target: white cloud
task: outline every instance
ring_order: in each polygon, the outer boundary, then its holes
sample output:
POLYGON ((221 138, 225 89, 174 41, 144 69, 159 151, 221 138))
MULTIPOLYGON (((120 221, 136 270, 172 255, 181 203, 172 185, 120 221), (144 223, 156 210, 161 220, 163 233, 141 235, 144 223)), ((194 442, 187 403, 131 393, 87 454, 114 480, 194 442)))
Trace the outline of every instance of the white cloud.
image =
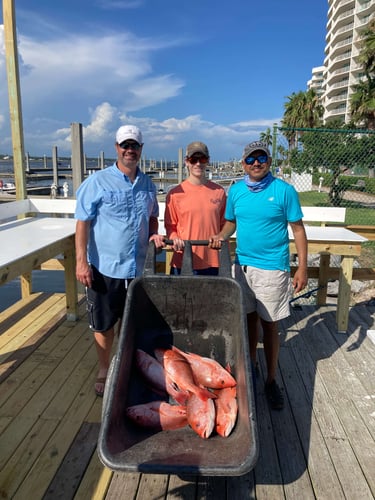
POLYGON ((117 116, 117 110, 107 102, 105 102, 98 106, 92 113, 91 123, 83 129, 84 140, 92 142, 102 142, 108 140, 108 130, 110 130, 114 123, 116 123, 118 119, 117 116))
POLYGON ((183 85, 182 81, 172 75, 154 75, 150 59, 152 50, 160 50, 169 45, 169 41, 152 44, 149 40, 139 39, 130 34, 95 36, 66 35, 63 39, 57 39, 46 44, 27 37, 20 37, 20 54, 25 62, 21 69, 23 93, 26 106, 36 110, 41 104, 48 102, 60 102, 69 99, 80 102, 87 107, 95 99, 101 100, 110 97, 113 103, 132 110, 141 109, 163 101, 178 94, 183 85))
POLYGON ((114 10, 121 9, 134 9, 138 8, 144 4, 144 0, 100 0, 96 2, 98 6, 102 8, 107 10, 110 9, 116 9, 114 10))
MULTIPOLYGON (((105 135, 113 132, 120 123, 120 114, 137 111, 164 102, 178 95, 185 83, 172 74, 156 74, 152 67, 152 54, 186 42, 176 39, 171 40, 162 37, 157 39, 139 38, 130 33, 99 33, 76 35, 58 30, 53 38, 49 29, 49 41, 19 34, 19 53, 22 101, 26 148, 31 150, 33 143, 45 148, 44 142, 47 138, 47 127, 54 124, 55 128, 49 131, 50 138, 66 149, 69 145, 70 122, 79 122, 85 124, 84 131, 86 140, 93 143, 104 139, 105 135), (40 140, 35 139, 40 133, 40 140)), ((0 91, 0 103, 8 107, 5 62, 3 43, 0 44, 0 91)), ((3 39, 3 26, 0 27, 1 43, 3 39)))
POLYGON ((282 118, 276 118, 274 119, 266 119, 248 120, 235 123, 232 124, 233 127, 238 128, 255 128, 257 129, 262 128, 260 129, 267 128, 272 128, 275 123, 279 123, 281 119, 282 118))

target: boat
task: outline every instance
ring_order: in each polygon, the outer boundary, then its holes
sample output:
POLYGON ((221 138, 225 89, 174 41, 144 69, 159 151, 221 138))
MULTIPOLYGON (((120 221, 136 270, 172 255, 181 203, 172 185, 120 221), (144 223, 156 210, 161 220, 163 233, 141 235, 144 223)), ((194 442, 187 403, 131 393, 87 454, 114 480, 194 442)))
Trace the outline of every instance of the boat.
MULTIPOLYGON (((27 194, 40 195, 49 195, 51 192, 51 185, 38 185, 30 184, 26 186, 27 194)), ((0 178, 0 193, 12 195, 16 195, 16 185, 12 182, 4 182, 0 178)))

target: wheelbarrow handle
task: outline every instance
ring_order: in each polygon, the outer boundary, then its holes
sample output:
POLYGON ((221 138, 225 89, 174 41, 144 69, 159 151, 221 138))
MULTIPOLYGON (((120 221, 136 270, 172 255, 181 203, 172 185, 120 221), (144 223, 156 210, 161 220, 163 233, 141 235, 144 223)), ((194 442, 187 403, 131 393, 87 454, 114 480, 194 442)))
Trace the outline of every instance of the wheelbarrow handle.
MULTIPOLYGON (((181 275, 193 275, 193 268, 192 245, 201 245, 206 246, 209 244, 209 240, 184 240, 185 244, 184 252, 181 271, 181 275)), ((231 277, 231 261, 228 242, 227 244, 223 244, 220 250, 219 276, 226 277, 231 277)), ((143 275, 146 276, 152 275, 156 273, 156 248, 154 242, 151 241, 148 248, 143 275)), ((164 241, 166 245, 173 245, 173 240, 165 239, 164 241)))
MULTIPOLYGON (((186 242, 190 243, 191 245, 204 246, 208 246, 209 244, 209 240, 183 240, 186 242)), ((167 245, 173 245, 173 240, 169 239, 165 239, 164 242, 167 245)))

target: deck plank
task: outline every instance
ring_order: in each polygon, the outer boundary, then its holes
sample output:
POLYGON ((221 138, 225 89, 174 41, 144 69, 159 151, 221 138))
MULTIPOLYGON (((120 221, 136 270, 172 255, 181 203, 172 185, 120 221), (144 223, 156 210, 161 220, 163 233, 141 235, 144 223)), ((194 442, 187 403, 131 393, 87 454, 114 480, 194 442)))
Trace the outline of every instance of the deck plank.
POLYGON ((7 359, 11 354, 21 348, 27 340, 44 327, 46 322, 44 315, 48 310, 48 316, 50 320, 54 320, 55 314, 61 313, 61 308, 60 301, 63 301, 63 295, 60 296, 52 295, 41 304, 36 307, 24 317, 19 318, 9 329, 0 336, 0 363, 7 359))
POLYGON ((44 500, 51 499, 61 499, 72 498, 75 494, 83 477, 88 464, 92 456, 96 451, 96 447, 99 429, 100 424, 89 424, 84 422, 80 428, 75 439, 65 456, 46 492, 43 496, 44 500))
MULTIPOLYGON (((295 358, 293 347, 289 348, 281 348, 280 361, 283 367, 283 379, 286 380, 286 389, 303 450, 312 486, 313 495, 319 498, 338 500, 344 497, 341 485, 337 476, 335 468, 332 462, 318 421, 313 410, 312 394, 315 387, 311 383, 311 378, 309 372, 306 380, 300 370, 299 359, 303 369, 306 364, 310 364, 310 370, 315 370, 312 366, 312 361, 306 349, 300 357, 295 358)), ((293 343, 293 337, 288 337, 289 344, 293 343)))
POLYGON ((19 300, 4 310, 0 312, 0 335, 7 331, 11 325, 15 322, 16 318, 24 317, 35 307, 40 304, 45 300, 46 294, 42 292, 34 293, 23 299, 19 300))
POLYGON ((32 296, 25 299, 26 306, 22 306, 23 300, 19 301, 19 306, 11 309, 8 313, 4 312, 2 315, 4 323, 0 321, 0 329, 5 322, 9 330, 4 330, 0 337, 0 382, 6 379, 18 366, 22 365, 23 361, 29 357, 31 353, 41 345, 46 339, 64 320, 66 316, 66 307, 64 294, 37 294, 35 298, 32 296), (27 312, 30 305, 32 312, 27 312))
POLYGON ((302 340, 304 333, 304 327, 311 317, 307 316, 296 322, 295 327, 288 330, 288 342, 291 349, 282 349, 280 358, 283 368, 283 378, 292 372, 285 366, 294 365, 296 370, 288 380, 287 385, 288 397, 293 409, 293 413, 301 440, 303 444, 309 472, 313 486, 313 491, 317 498, 337 499, 345 498, 339 479, 326 442, 327 435, 336 439, 344 438, 344 432, 332 405, 329 401, 325 386, 316 370, 316 366, 308 350, 302 340), (299 390, 305 392, 305 400, 297 398, 294 387, 300 384, 304 385, 299 390), (288 354, 290 358, 287 362, 286 358, 288 354))
MULTIPOLYGON (((10 454, 14 452, 31 429, 36 420, 42 417, 45 411, 50 411, 49 407, 61 404, 63 408, 64 402, 58 401, 58 388, 65 391, 65 383, 67 379, 67 374, 70 374, 81 360, 81 358, 88 348, 87 337, 81 336, 75 341, 71 347, 71 356, 62 358, 60 362, 56 365, 54 359, 48 359, 41 363, 41 366, 31 375, 40 380, 36 392, 30 396, 29 391, 21 391, 19 399, 15 401, 16 405, 5 404, 6 415, 13 414, 13 416, 17 416, 3 432, 0 437, 0 449, 7 450, 7 454, 2 454, 0 458, 0 469, 3 467, 10 454), (23 400, 25 402, 24 406, 18 411, 23 400), (42 380, 39 379, 43 376, 42 380)), ((13 403, 13 398, 9 398, 7 402, 13 403)), ((61 411, 59 416, 61 419, 61 411)))
MULTIPOLYGON (((286 498, 314 498, 312 487, 308 472, 301 442, 295 425, 291 425, 294 421, 293 415, 287 398, 285 398, 285 403, 283 411, 271 411, 271 419, 278 457, 288 456, 288 460, 279 459, 279 463, 284 490, 286 498)), ((263 373, 265 370, 265 361, 263 356, 259 356, 263 373)), ((285 394, 285 387, 280 383, 281 388, 283 388, 285 394)))
MULTIPOLYGON (((321 400, 324 404, 321 414, 326 413, 327 400, 334 406, 337 419, 333 418, 331 413, 330 424, 336 422, 334 435, 326 436, 326 443, 345 494, 348 498, 373 498, 374 492, 373 488, 375 464, 375 443, 353 401, 359 398, 365 398, 368 394, 360 382, 347 358, 350 352, 345 350, 348 336, 339 334, 332 334, 328 328, 327 313, 323 307, 321 313, 325 318, 319 329, 314 329, 311 335, 311 328, 308 333, 304 335, 306 345, 317 366, 317 372, 322 377, 327 393, 321 400)), ((375 392, 374 381, 372 395, 375 392)), ((314 407, 318 406, 314 402, 314 407)))
MULTIPOLYGON (((227 498, 239 499, 244 500, 248 500, 256 498, 255 491, 254 473, 252 471, 240 477, 231 477, 227 479, 227 498)), ((277 498, 276 496, 271 498, 277 498)))
POLYGON ((208 500, 226 500, 227 496, 226 485, 226 477, 218 477, 208 476, 199 478, 197 482, 197 498, 204 498, 208 500))
POLYGON ((52 368, 54 363, 57 364, 65 355, 75 341, 76 337, 79 333, 82 326, 71 322, 66 322, 58 327, 58 331, 53 335, 46 334, 37 350, 24 360, 14 373, 9 374, 1 384, 0 403, 1 411, 1 415, 6 414, 16 415, 17 407, 22 408, 25 403, 25 398, 29 399, 36 390, 44 381, 45 376, 49 373, 52 368), (42 371, 42 366, 46 367, 42 371), (20 399, 17 404, 16 399, 20 399), (14 409, 10 410, 11 406, 14 409))
POLYGON ((106 497, 106 499, 114 499, 112 500, 123 498, 132 499, 136 498, 140 480, 141 478, 141 473, 132 473, 114 472, 106 497))
MULTIPOLYGON (((70 353, 74 354, 74 348, 78 340, 84 345, 89 341, 87 336, 82 339, 82 335, 77 335, 80 331, 80 324, 74 327, 65 329, 62 333, 50 337, 51 341, 46 340, 38 350, 22 364, 22 368, 15 373, 8 377, 2 385, 2 390, 0 398, 1 410, 1 415, 10 416, 16 416, 25 406, 29 400, 33 398, 34 404, 42 405, 41 401, 43 394, 38 392, 42 386, 49 387, 49 394, 45 396, 45 399, 49 399, 66 378, 64 373, 57 372, 54 376, 54 380, 49 381, 49 384, 45 385, 48 379, 55 370, 58 365, 64 362, 65 357, 70 353), (56 380, 60 375, 62 380, 56 380)), ((28 408, 29 415, 35 414, 37 410, 28 408)), ((76 355, 78 358, 80 353, 76 351, 76 355)), ((70 373, 70 366, 67 372, 70 373)))
MULTIPOLYGON (((255 381, 257 418, 257 422, 259 442, 259 456, 254 470, 254 474, 256 486, 257 498, 261 499, 272 498, 276 500, 285 498, 284 494, 282 477, 278 458, 274 433, 269 409, 264 395, 263 382, 264 376, 258 376, 255 381), (270 491, 272 495, 269 497, 270 491)), ((262 374, 264 365, 260 362, 259 366, 262 374)), ((259 350, 262 348, 258 344, 258 356, 260 356, 259 350)))
POLYGON ((196 500, 196 494, 197 482, 195 477, 188 478, 184 478, 180 476, 174 475, 170 475, 169 478, 168 490, 166 500, 177 500, 182 498, 185 500, 196 500))
POLYGON ((168 475, 150 474, 142 474, 139 482, 136 499, 157 498, 165 498, 167 492, 168 482, 168 475))
POLYGON ((81 482, 77 491, 74 497, 75 500, 85 500, 89 499, 94 500, 102 500, 107 498, 107 493, 112 480, 115 474, 109 469, 103 466, 100 461, 97 453, 94 453, 92 456, 81 482))
MULTIPOLYGON (((69 407, 65 415, 61 418, 46 419, 56 423, 55 429, 51 435, 45 441, 44 447, 38 458, 34 463, 27 476, 17 491, 19 498, 24 498, 28 491, 34 491, 37 498, 42 498, 54 480, 61 464, 69 454, 70 447, 72 442, 74 443, 79 435, 82 420, 87 411, 87 405, 91 405, 94 398, 92 394, 92 376, 81 380, 85 381, 75 399, 74 404, 69 407)), ((75 464, 77 476, 82 477, 86 469, 88 460, 81 456, 75 464)), ((98 432, 98 428, 92 429, 92 433, 98 432)), ((65 480, 70 483, 71 478, 67 476, 65 480)), ((40 440, 44 439, 44 436, 39 436, 40 440)))
MULTIPOLYGON (((7 430, 1 437, 8 438, 13 435, 18 444, 17 448, 2 468, 0 474, 0 482, 9 477, 8 464, 18 460, 23 457, 28 457, 28 473, 25 479, 17 475, 13 479, 13 484, 20 499, 26 497, 28 491, 34 491, 36 498, 41 498, 47 488, 79 429, 82 420, 87 412, 87 405, 84 401, 86 397, 92 404, 95 397, 92 392, 92 377, 87 376, 93 371, 92 365, 90 370, 84 370, 80 367, 72 372, 70 376, 76 383, 74 390, 68 377, 65 385, 70 386, 70 399, 73 403, 66 399, 66 410, 63 415, 54 413, 48 415, 48 407, 41 415, 27 418, 23 416, 17 418, 17 429, 10 425, 7 430), (29 442, 38 444, 38 454, 24 446, 29 442)), ((64 401, 62 391, 66 390, 64 384, 52 399, 51 406, 56 400, 64 401)), ((6 447, 11 452, 11 445, 6 447)), ((89 356, 94 359, 92 351, 89 356)), ((84 357, 81 364, 85 364, 84 357)))

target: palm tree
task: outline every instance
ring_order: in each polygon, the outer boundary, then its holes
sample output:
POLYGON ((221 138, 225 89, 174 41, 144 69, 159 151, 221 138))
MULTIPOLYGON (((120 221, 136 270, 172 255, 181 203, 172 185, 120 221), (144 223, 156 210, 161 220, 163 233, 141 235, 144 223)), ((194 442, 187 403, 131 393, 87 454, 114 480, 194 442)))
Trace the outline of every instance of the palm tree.
POLYGON ((375 72, 375 19, 371 20, 364 31, 363 29, 362 36, 361 51, 358 59, 361 64, 363 64, 366 75, 367 74, 373 75, 375 72))
POLYGON ((362 64, 365 76, 364 79, 353 87, 353 93, 350 100, 351 118, 355 123, 372 130, 375 129, 375 19, 373 19, 362 33, 361 51, 358 60, 362 64))
POLYGON ((265 132, 260 133, 260 140, 264 143, 269 147, 272 145, 272 133, 270 128, 268 127, 265 132))
MULTIPOLYGON (((324 110, 319 97, 314 89, 310 89, 307 91, 300 91, 297 93, 293 92, 291 96, 287 96, 288 102, 284 104, 285 112, 282 121, 282 126, 291 129, 319 127, 322 123, 322 118, 324 110)), ((289 143, 290 148, 297 147, 298 139, 302 132, 292 130, 285 133, 289 143)))
POLYGON ((299 128, 300 112, 302 101, 302 92, 297 93, 293 92, 291 95, 286 97, 289 101, 289 102, 284 103, 284 107, 285 111, 282 121, 282 127, 293 129, 284 132, 289 144, 289 150, 297 146, 298 138, 298 133, 294 131, 295 128, 299 128))
POLYGON ((355 86, 353 94, 351 96, 350 107, 351 105, 351 117, 354 122, 361 125, 370 130, 375 130, 375 79, 370 79, 368 80, 362 81, 355 86))
POLYGON ((306 125, 303 125, 308 128, 313 128, 318 127, 322 124, 322 120, 324 109, 321 103, 320 98, 314 89, 310 88, 305 94, 305 98, 303 119, 306 125))

